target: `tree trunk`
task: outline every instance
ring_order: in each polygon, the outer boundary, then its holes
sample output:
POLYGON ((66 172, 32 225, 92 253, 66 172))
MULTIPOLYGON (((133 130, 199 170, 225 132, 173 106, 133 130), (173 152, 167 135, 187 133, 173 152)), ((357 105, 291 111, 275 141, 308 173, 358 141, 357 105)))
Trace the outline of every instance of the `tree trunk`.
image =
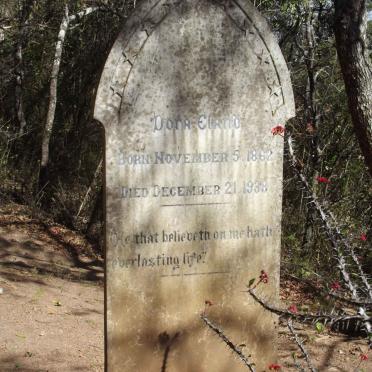
POLYGON ((20 35, 20 40, 18 40, 15 55, 15 85, 16 83, 15 90, 15 106, 17 118, 19 126, 19 134, 22 135, 27 124, 25 118, 23 106, 23 74, 24 76, 23 69, 23 43, 20 35))
POLYGON ((102 253, 104 254, 104 241, 105 237, 104 228, 104 216, 102 215, 103 209, 104 200, 103 195, 104 195, 103 188, 103 184, 98 191, 95 200, 94 206, 89 217, 89 221, 84 230, 84 232, 89 239, 93 239, 98 244, 100 248, 102 253))
POLYGON ((48 176, 47 172, 49 160, 49 145, 54 122, 57 99, 57 85, 64 42, 69 25, 69 20, 68 7, 66 6, 64 15, 61 23, 57 41, 51 76, 50 83, 50 92, 48 112, 42 141, 41 154, 41 159, 39 179, 39 190, 42 190, 48 182, 48 176))
POLYGON ((77 13, 69 17, 69 22, 73 22, 77 21, 86 16, 100 9, 99 7, 89 7, 85 9, 84 10, 77 13))
POLYGON ((355 133, 358 140, 365 163, 372 177, 372 174, 372 75, 367 46, 367 15, 366 0, 335 0, 335 28, 336 46, 347 95, 349 108, 351 115, 355 133))
POLYGON ((103 156, 99 162, 96 169, 94 176, 81 204, 75 218, 75 227, 80 230, 85 230, 90 221, 92 213, 102 187, 103 156))
MULTIPOLYGON (((305 18, 303 28, 303 37, 304 43, 303 48, 304 60, 306 68, 307 80, 305 95, 304 110, 304 117, 305 123, 304 131, 306 131, 309 143, 310 161, 308 164, 307 174, 312 188, 316 189, 315 179, 318 174, 319 163, 320 159, 319 152, 318 128, 319 124, 318 115, 318 107, 316 99, 317 88, 316 79, 317 72, 315 63, 316 53, 318 45, 315 35, 315 25, 318 19, 319 15, 314 9, 314 0, 309 0, 305 8, 305 18), (309 131, 310 127, 313 130, 309 131)), ((316 238, 314 223, 316 217, 316 213, 313 208, 307 204, 305 221, 301 247, 302 251, 308 253, 313 251, 316 238)))
POLYGON ((48 182, 48 168, 49 158, 50 140, 53 127, 57 101, 57 86, 62 54, 63 50, 63 46, 70 22, 75 22, 99 9, 99 7, 90 7, 73 15, 69 16, 68 6, 65 6, 65 13, 61 23, 57 41, 51 76, 49 104, 45 128, 42 141, 40 170, 39 177, 39 191, 43 189, 48 182))
POLYGON ((33 4, 33 1, 29 2, 19 1, 19 14, 18 18, 19 26, 19 32, 16 47, 14 59, 15 59, 15 106, 16 114, 19 126, 19 133, 21 136, 24 132, 26 125, 27 125, 24 112, 23 99, 23 79, 24 75, 23 64, 23 49, 26 42, 28 23, 32 8, 33 4))

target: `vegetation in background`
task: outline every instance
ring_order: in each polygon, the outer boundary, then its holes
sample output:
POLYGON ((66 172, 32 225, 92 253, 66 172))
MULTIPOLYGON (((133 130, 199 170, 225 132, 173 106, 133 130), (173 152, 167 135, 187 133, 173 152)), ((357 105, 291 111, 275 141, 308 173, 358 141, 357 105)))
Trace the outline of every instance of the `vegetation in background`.
MULTIPOLYGON (((2 200, 11 199, 45 211, 56 220, 81 231, 99 242, 103 225, 102 166, 104 135, 102 127, 92 119, 94 98, 103 65, 122 24, 135 6, 135 1, 113 0, 100 1, 30 0, 12 0, 0 5, 0 176, 2 180, 0 191, 2 200), (51 82, 55 79, 56 105, 51 127, 48 160, 42 164, 42 144, 45 139, 45 130, 52 97, 51 82), (56 76, 51 74, 56 61, 56 45, 67 8, 70 19, 62 44, 59 70, 56 76), (88 15, 85 9, 93 9, 88 15)), ((327 0, 284 0, 256 1, 255 5, 266 17, 277 37, 290 69, 295 93, 297 115, 286 127, 295 140, 297 157, 312 188, 338 221, 344 234, 355 244, 363 266, 369 270, 372 266, 372 253, 366 248, 371 239, 371 179, 355 131, 348 107, 347 97, 336 48, 334 2, 327 0)), ((283 232, 283 267, 303 277, 310 277, 316 268, 327 275, 338 276, 328 271, 334 259, 328 248, 329 244, 316 212, 303 187, 296 178, 287 157, 285 166, 283 232)), ((370 40, 365 44, 369 55, 371 44, 370 40)))

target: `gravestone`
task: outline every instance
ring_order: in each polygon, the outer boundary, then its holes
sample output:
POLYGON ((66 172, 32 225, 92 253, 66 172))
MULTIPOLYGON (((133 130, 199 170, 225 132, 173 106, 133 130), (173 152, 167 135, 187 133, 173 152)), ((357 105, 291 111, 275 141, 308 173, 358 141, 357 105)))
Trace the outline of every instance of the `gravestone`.
POLYGON ((106 367, 107 371, 142 372, 146 371, 197 372, 245 371, 245 367, 200 319, 206 301, 214 304, 207 309, 207 315, 234 343, 246 345, 245 351, 261 371, 275 360, 275 338, 276 318, 254 302, 246 292, 246 284, 263 269, 269 274, 269 283, 262 287, 263 295, 273 301, 278 297, 281 225, 283 138, 272 134, 272 128, 283 124, 294 115, 294 100, 288 71, 280 50, 266 23, 248 0, 221 1, 201 0, 149 0, 142 2, 128 20, 112 49, 105 66, 96 98, 95 117, 105 126, 106 140, 106 367))

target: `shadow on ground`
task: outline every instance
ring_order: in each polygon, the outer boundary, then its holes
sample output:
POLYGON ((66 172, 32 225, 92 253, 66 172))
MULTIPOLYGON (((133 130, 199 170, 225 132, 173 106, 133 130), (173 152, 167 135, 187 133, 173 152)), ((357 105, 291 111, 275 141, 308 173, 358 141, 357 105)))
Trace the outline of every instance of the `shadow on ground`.
POLYGON ((8 272, 7 268, 12 268, 24 271, 32 271, 40 274, 51 275, 72 280, 103 281, 103 260, 93 253, 89 243, 85 242, 74 233, 62 227, 54 226, 49 226, 43 223, 28 219, 24 221, 4 221, 4 217, 0 223, 0 265, 4 270, 2 275, 6 276, 8 280, 30 280, 27 276, 17 274, 13 272, 8 272))

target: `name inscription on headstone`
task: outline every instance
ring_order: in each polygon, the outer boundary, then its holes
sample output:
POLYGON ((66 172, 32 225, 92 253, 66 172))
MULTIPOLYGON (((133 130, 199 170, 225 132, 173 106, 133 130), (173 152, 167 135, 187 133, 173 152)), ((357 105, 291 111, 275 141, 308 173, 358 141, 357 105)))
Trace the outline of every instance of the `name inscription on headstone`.
POLYGON ((271 129, 293 115, 293 99, 287 70, 280 52, 265 23, 248 1, 188 1, 146 1, 129 20, 114 46, 105 67, 97 96, 95 117, 104 124, 106 131, 106 319, 106 361, 108 371, 159 371, 165 361, 171 371, 242 371, 245 367, 228 353, 218 339, 204 327, 198 315, 203 310, 205 301, 211 301, 210 317, 237 343, 245 343, 258 365, 263 366, 275 357, 271 343, 276 320, 252 302, 244 291, 245 285, 263 269, 271 273, 272 282, 266 288, 266 295, 277 296, 279 270, 283 142, 281 136, 272 136, 271 129))

